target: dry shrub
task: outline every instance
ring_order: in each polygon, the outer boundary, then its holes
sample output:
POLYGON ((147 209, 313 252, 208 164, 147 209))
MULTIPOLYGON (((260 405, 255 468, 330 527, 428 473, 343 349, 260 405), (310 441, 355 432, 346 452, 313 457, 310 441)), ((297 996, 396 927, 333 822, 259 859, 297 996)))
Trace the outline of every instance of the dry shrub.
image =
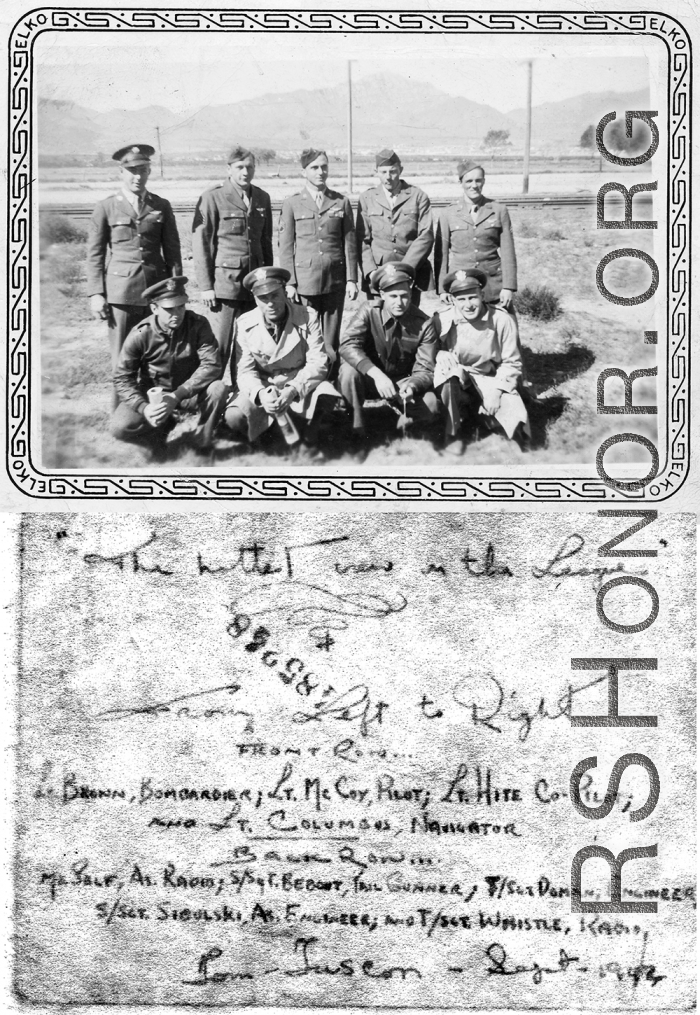
POLYGON ((558 295, 545 285, 534 287, 525 287, 516 293, 514 300, 516 311, 524 316, 543 321, 553 320, 562 315, 563 311, 558 295))

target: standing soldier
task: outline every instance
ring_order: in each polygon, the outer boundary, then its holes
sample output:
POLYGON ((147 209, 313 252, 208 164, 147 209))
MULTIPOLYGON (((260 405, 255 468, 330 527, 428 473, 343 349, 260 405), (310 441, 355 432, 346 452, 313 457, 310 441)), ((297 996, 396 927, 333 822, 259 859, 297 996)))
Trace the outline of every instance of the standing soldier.
POLYGON ((385 149, 376 155, 375 162, 380 185, 368 190, 360 196, 357 223, 357 243, 361 253, 365 292, 372 292, 369 277, 378 267, 391 262, 408 263, 415 270, 415 282, 412 294, 412 302, 419 306, 420 292, 432 288, 432 274, 429 259, 434 237, 429 198, 423 191, 401 179, 402 167, 399 157, 393 150, 385 149))
POLYGON ((255 171, 255 157, 250 150, 237 144, 228 155, 228 180, 203 193, 196 207, 193 224, 193 256, 203 304, 218 314, 217 340, 224 369, 231 355, 231 382, 236 383, 235 353, 230 355, 234 322, 239 316, 255 307, 254 299, 243 284, 243 279, 256 268, 273 264, 273 228, 270 196, 252 183, 255 171))
POLYGON ((326 186, 329 169, 327 153, 323 150, 307 149, 301 153, 301 165, 307 184, 301 192, 286 199, 283 203, 279 228, 280 265, 291 274, 287 290, 288 298, 312 307, 320 316, 326 352, 331 364, 331 380, 337 374, 339 336, 345 298, 352 301, 358 296, 356 235, 352 208, 348 198, 326 186))
MULTIPOLYGON (((148 301, 143 296, 143 291, 167 277, 182 274, 180 243, 173 210, 168 201, 148 191, 146 185, 151 170, 150 159, 156 150, 148 144, 127 145, 111 157, 120 164, 121 188, 119 192, 99 202, 94 209, 90 225, 87 250, 87 277, 91 311, 95 318, 107 321, 113 372, 117 364, 122 346, 129 331, 151 313, 148 301)), ((114 392, 113 407, 118 404, 118 396, 114 392)))

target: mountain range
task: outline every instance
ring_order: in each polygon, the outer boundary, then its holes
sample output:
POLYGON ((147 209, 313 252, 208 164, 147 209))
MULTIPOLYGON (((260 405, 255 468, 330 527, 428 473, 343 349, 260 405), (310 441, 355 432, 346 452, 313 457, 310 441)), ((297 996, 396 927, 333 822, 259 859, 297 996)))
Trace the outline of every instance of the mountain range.
MULTIPOLYGON (((280 152, 296 152, 310 145, 321 145, 342 154, 347 142, 347 92, 346 85, 269 94, 253 99, 207 106, 180 117, 161 105, 132 110, 118 109, 98 112, 71 102, 40 98, 38 105, 39 155, 71 155, 94 156, 98 151, 109 155, 115 147, 132 140, 157 146, 156 125, 160 130, 164 155, 209 154, 220 156, 234 140, 242 140, 251 147, 268 147, 280 152)), ((513 147, 523 144, 526 110, 517 109, 507 113, 465 97, 448 94, 431 85, 392 74, 380 73, 360 79, 353 83, 353 151, 361 152, 387 146, 406 151, 471 152, 479 149, 488 130, 508 130, 513 147)), ((592 92, 532 107, 532 152, 546 154, 564 154, 576 146, 583 131, 608 111, 645 108, 649 100, 648 91, 630 92, 592 92)))

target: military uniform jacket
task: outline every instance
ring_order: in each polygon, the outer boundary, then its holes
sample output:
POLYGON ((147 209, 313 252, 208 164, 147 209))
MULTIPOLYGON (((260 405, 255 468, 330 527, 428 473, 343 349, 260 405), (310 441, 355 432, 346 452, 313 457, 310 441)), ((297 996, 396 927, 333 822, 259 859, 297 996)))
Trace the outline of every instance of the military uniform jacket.
POLYGON ((365 277, 385 263, 402 261, 411 265, 416 271, 416 287, 422 290, 431 289, 432 275, 428 258, 432 249, 434 237, 429 197, 421 190, 401 180, 401 189, 392 208, 383 185, 365 191, 359 198, 357 225, 357 245, 361 252, 363 273, 365 277))
POLYGON ((148 402, 146 392, 150 387, 161 386, 168 392, 174 392, 180 400, 195 396, 207 388, 210 383, 221 378, 222 370, 217 343, 207 318, 187 310, 182 323, 170 336, 159 328, 154 314, 148 317, 131 330, 124 343, 115 372, 114 381, 121 402, 141 413, 148 402))
POLYGON ((341 358, 365 375, 374 366, 379 367, 392 381, 410 376, 418 392, 422 393, 431 389, 438 344, 435 321, 412 304, 400 319, 394 319, 383 306, 375 307, 368 302, 361 307, 349 325, 340 343, 341 358), (396 330, 396 324, 401 329, 399 334, 396 330))
POLYGON ((163 198, 146 191, 142 211, 139 215, 123 193, 117 193, 99 202, 94 209, 90 225, 87 248, 87 287, 89 296, 102 294, 110 304, 136 305, 143 306, 147 303, 141 295, 145 289, 170 276, 182 274, 180 243, 173 210, 169 202, 163 198))
POLYGON ((451 307, 437 315, 436 322, 440 338, 439 342, 440 348, 453 352, 459 363, 466 367, 471 374, 494 377, 498 388, 504 392, 514 392, 522 375, 522 360, 518 345, 517 325, 513 317, 503 308, 485 306, 482 315, 473 322, 466 321, 455 307, 451 307))
POLYGON ((439 217, 435 246, 435 272, 440 292, 445 277, 448 273, 459 269, 479 268, 488 275, 488 284, 483 296, 488 302, 498 300, 502 288, 517 291, 517 274, 515 250, 509 213, 504 205, 487 198, 482 198, 477 216, 473 218, 468 205, 463 199, 442 210, 439 217))
POLYGON ((291 273, 290 284, 296 284, 301 295, 321 295, 344 287, 347 281, 357 281, 357 254, 354 218, 350 201, 340 193, 326 188, 320 210, 306 186, 301 192, 286 199, 282 207, 279 228, 279 243, 280 265, 291 273))
POLYGON ((239 191, 228 181, 203 193, 196 207, 193 223, 192 249, 198 283, 202 291, 213 290, 218 298, 250 301, 250 294, 241 284, 247 273, 259 267, 273 264, 272 236, 273 232, 271 204, 269 194, 257 187, 251 185, 250 204, 248 210, 239 191))
POLYGON ((302 305, 288 303, 289 312, 282 335, 277 343, 267 328, 262 312, 259 307, 237 318, 235 335, 240 357, 237 368, 237 379, 240 392, 254 403, 260 390, 274 384, 281 388, 288 380, 296 388, 302 403, 327 376, 329 365, 325 351, 320 319, 316 312, 302 305))

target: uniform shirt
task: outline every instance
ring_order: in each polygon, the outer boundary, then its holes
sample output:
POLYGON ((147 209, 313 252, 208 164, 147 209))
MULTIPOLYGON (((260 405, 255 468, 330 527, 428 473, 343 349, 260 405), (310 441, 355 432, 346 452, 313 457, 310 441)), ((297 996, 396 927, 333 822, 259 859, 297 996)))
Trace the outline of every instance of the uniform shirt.
POLYGON ((173 210, 168 201, 148 191, 143 195, 143 205, 140 215, 122 191, 98 202, 92 214, 87 245, 87 295, 104 295, 110 304, 147 306, 141 294, 145 289, 170 276, 182 274, 180 243, 173 210))
POLYGON ((177 395, 180 400, 195 396, 207 388, 209 384, 223 376, 218 347, 208 320, 202 316, 188 310, 179 328, 169 334, 161 329, 153 314, 131 330, 124 343, 114 375, 114 382, 121 401, 141 414, 148 403, 146 392, 150 387, 159 386, 177 395))
POLYGON ((202 291, 213 290, 218 298, 250 302, 251 296, 242 284, 245 275, 259 267, 273 264, 273 252, 272 237, 273 229, 270 197, 266 192, 255 186, 251 186, 249 204, 246 208, 241 191, 228 179, 222 184, 204 192, 198 202, 193 221, 192 249, 198 284, 202 291))
POLYGON ((487 198, 481 198, 476 216, 471 213, 471 203, 463 199, 442 210, 439 216, 435 246, 435 272, 440 292, 447 273, 460 269, 479 268, 487 274, 488 281, 484 296, 487 301, 497 300, 502 288, 517 291, 517 270, 514 244, 509 214, 506 206, 487 198))
POLYGON ((437 315, 440 338, 440 347, 454 353, 461 364, 471 373, 494 377, 500 391, 514 392, 522 373, 522 362, 517 339, 517 326, 512 316, 505 310, 485 305, 481 316, 472 322, 466 321, 454 306, 437 315))
POLYGON ((432 277, 428 258, 432 249, 434 237, 429 199, 423 191, 401 180, 401 187, 392 204, 383 185, 365 191, 359 198, 357 222, 357 245, 361 253, 363 276, 367 276, 382 264, 402 261, 411 265, 416 270, 416 286, 424 291, 431 287, 432 277))
POLYGON ((291 273, 290 284, 296 284, 301 295, 321 295, 344 287, 347 281, 357 281, 357 254, 354 218, 350 201, 340 193, 324 188, 320 209, 310 191, 306 186, 301 192, 286 199, 282 207, 279 226, 279 245, 280 265, 291 273))
POLYGON ((302 401, 327 377, 329 363, 325 351, 320 319, 314 310, 299 304, 288 303, 288 314, 278 342, 268 329, 262 310, 258 307, 240 316, 235 323, 235 338, 240 354, 237 369, 237 381, 240 392, 254 404, 261 390, 272 385, 282 387, 289 381, 294 387, 302 401))
POLYGON ((340 343, 341 358, 365 375, 373 367, 379 367, 392 381, 410 376, 419 394, 431 389, 438 344, 436 327, 433 319, 412 304, 401 318, 395 319, 383 305, 375 307, 368 302, 360 308, 350 323, 340 343))

